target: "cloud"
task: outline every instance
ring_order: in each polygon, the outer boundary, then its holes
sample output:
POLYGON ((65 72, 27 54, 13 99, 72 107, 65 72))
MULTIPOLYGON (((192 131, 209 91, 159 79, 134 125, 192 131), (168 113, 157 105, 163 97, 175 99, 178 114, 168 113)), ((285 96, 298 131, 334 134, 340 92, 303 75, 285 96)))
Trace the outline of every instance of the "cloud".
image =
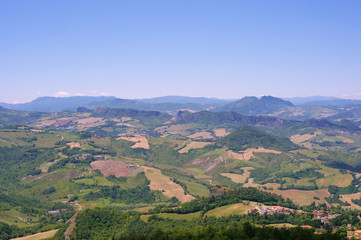
POLYGON ((64 91, 60 91, 55 94, 53 95, 56 97, 69 97, 70 95, 70 94, 64 91))
POLYGON ((107 92, 103 92, 99 94, 102 96, 111 96, 111 93, 107 92))
POLYGON ((76 93, 75 96, 85 96, 85 94, 81 93, 76 93))

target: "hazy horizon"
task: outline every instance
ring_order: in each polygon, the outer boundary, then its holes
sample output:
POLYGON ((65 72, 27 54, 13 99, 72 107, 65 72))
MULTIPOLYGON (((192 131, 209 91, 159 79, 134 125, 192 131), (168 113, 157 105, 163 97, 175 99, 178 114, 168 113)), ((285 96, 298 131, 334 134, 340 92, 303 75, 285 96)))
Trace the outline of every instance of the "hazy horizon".
POLYGON ((245 96, 255 96, 270 95, 283 98, 319 96, 330 96, 349 99, 361 99, 361 33, 359 29, 361 18, 359 12, 361 2, 356 0, 344 2, 337 1, 317 2, 311 0, 294 2, 284 1, 204 1, 111 1, 101 2, 93 0, 69 1, 32 1, 17 0, 0 2, 0 77, 2 84, 0 102, 28 102, 41 96, 57 96, 61 97, 81 95, 103 95, 129 99, 150 98, 169 95, 197 97, 210 97, 226 99, 239 99, 245 96))
POLYGON ((346 98, 330 96, 317 96, 297 97, 299 96, 291 97, 280 97, 271 95, 251 96, 253 95, 242 96, 238 98, 223 98, 217 97, 197 96, 191 96, 171 95, 157 96, 153 97, 143 98, 123 98, 115 96, 109 95, 106 96, 102 95, 84 95, 78 96, 80 95, 59 96, 47 96, 43 95, 45 96, 38 96, 35 98, 28 101, 20 102, 10 102, 0 101, 2 103, 13 104, 17 104, 28 103, 33 101, 39 98, 46 97, 64 98, 77 97, 112 97, 121 99, 138 100, 142 100, 158 98, 169 97, 180 97, 201 98, 206 98, 224 100, 232 101, 236 101, 245 97, 255 97, 260 98, 264 96, 270 96, 283 99, 286 100, 290 99, 294 99, 321 98, 322 101, 324 97, 325 99, 330 98, 350 100, 359 100, 361 99, 353 98, 346 98))

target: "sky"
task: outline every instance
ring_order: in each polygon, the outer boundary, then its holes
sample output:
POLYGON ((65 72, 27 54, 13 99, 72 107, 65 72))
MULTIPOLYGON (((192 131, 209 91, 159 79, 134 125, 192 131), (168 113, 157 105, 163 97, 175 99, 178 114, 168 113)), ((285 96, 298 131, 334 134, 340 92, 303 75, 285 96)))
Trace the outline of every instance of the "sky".
POLYGON ((0 0, 0 102, 27 102, 41 96, 109 95, 121 98, 146 98, 171 95, 212 97, 234 99, 250 96, 270 95, 280 97, 330 96, 345 98, 361 99, 361 0, 338 1, 328 0, 271 1, 267 0, 175 0, 168 1, 150 0, 76 0, 0 0))

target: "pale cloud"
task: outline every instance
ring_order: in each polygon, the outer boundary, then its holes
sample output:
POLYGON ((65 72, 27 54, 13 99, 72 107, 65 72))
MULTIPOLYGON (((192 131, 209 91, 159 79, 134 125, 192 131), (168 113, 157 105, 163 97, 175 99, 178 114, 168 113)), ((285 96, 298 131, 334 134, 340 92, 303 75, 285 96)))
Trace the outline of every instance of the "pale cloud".
POLYGON ((354 99, 361 99, 361 92, 359 93, 351 93, 343 94, 340 96, 341 98, 354 99))
POLYGON ((68 97, 71 95, 67 92, 64 91, 60 91, 55 94, 53 95, 56 97, 68 97))
POLYGON ((76 93, 75 96, 85 96, 85 94, 81 93, 76 93))
POLYGON ((102 96, 111 96, 111 93, 107 92, 103 92, 99 94, 102 96))

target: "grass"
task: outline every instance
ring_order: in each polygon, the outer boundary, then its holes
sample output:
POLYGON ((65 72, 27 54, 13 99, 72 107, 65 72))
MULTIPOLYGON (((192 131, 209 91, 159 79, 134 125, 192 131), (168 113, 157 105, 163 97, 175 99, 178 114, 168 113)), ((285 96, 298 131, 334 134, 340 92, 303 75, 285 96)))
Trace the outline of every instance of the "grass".
MULTIPOLYGON (((19 217, 25 220, 25 221, 29 221, 29 217, 26 215, 18 211, 14 208, 9 209, 11 210, 5 211, 1 211, 0 214, 0 221, 3 222, 4 222, 10 225, 16 225, 19 227, 28 227, 29 225, 17 217, 19 217)), ((33 221, 37 221, 37 218, 35 217, 31 217, 33 221)))
POLYGON ((191 168, 186 168, 189 172, 197 178, 210 178, 210 176, 205 174, 202 169, 195 167, 189 167, 191 168))
POLYGON ((325 199, 324 198, 329 196, 330 195, 327 189, 315 190, 301 190, 292 189, 288 190, 270 190, 272 191, 266 190, 270 192, 283 196, 284 198, 288 198, 290 199, 301 206, 308 205, 312 203, 312 202, 321 203, 326 203, 325 199), (314 199, 314 197, 317 197, 321 200, 314 199))
POLYGON ((191 195, 197 195, 203 197, 208 197, 210 192, 207 186, 201 184, 196 182, 183 179, 177 179, 185 184, 186 184, 188 190, 191 195))
POLYGON ((331 176, 315 180, 318 187, 326 187, 332 185, 334 185, 340 187, 346 187, 350 185, 353 179, 352 175, 350 174, 338 174, 340 175, 331 176))
POLYGON ((209 142, 190 142, 190 143, 185 146, 185 147, 182 148, 177 152, 182 153, 187 153, 189 150, 194 149, 204 148, 206 146, 213 143, 209 142))
POLYGON ((239 203, 237 204, 233 204, 220 207, 213 209, 209 211, 205 214, 205 216, 210 217, 224 217, 236 214, 237 215, 241 215, 245 214, 256 205, 255 203, 251 203, 248 205, 243 204, 245 203, 239 203))

